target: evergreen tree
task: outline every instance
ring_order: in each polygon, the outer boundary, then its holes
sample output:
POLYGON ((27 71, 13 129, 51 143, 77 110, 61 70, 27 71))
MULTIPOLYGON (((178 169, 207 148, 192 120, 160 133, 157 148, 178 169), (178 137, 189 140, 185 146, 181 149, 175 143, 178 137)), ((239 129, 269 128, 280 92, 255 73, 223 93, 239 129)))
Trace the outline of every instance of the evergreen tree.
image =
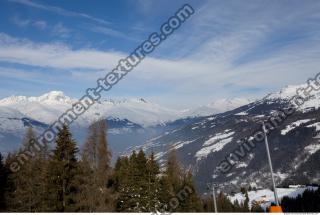
POLYGON ((58 212, 76 211, 76 196, 77 190, 76 177, 79 172, 79 166, 76 158, 77 148, 75 142, 72 138, 72 136, 67 126, 63 126, 62 130, 58 134, 56 140, 56 147, 53 152, 53 156, 50 158, 48 172, 48 182, 47 186, 48 202, 48 207, 51 211, 58 212))
POLYGON ((253 201, 252 204, 251 208, 251 212, 259 213, 260 212, 264 212, 263 208, 256 202, 253 201))
POLYGON ((42 210, 44 205, 44 201, 43 197, 44 193, 44 186, 42 175, 43 166, 45 165, 44 159, 42 151, 39 152, 35 150, 34 146, 35 142, 35 135, 31 127, 29 127, 23 140, 23 149, 28 149, 35 152, 34 156, 29 156, 27 161, 25 161, 18 172, 12 173, 10 174, 9 179, 11 181, 11 185, 12 192, 9 196, 10 201, 9 208, 10 211, 37 212, 42 210))
POLYGON ((5 165, 4 162, 2 154, 0 152, 0 212, 2 212, 6 211, 7 208, 6 207, 5 190, 7 186, 7 179, 9 171, 5 165))
POLYGON ((14 152, 10 153, 9 153, 6 158, 4 168, 5 166, 5 170, 7 170, 6 177, 6 185, 7 186, 3 187, 4 191, 4 195, 5 205, 6 211, 9 212, 14 211, 15 207, 15 197, 16 181, 13 179, 16 179, 16 174, 12 174, 14 173, 9 169, 11 163, 14 159, 16 157, 16 153, 14 152))
MULTIPOLYGON (((128 157, 119 157, 115 165, 114 173, 112 179, 113 177, 113 186, 116 193, 118 193, 116 203, 116 211, 121 212, 128 211, 128 209, 131 206, 130 201, 131 201, 133 196, 132 195, 130 185, 130 161, 128 157)), ((131 156, 136 153, 134 151, 131 156)))
POLYGON ((155 212, 160 206, 159 195, 160 189, 159 176, 158 178, 159 171, 159 167, 154 158, 153 154, 148 158, 146 158, 145 154, 141 149, 137 154, 134 150, 130 158, 124 157, 117 160, 113 176, 113 185, 115 189, 118 193, 117 204, 117 211, 126 212, 155 212))
POLYGON ((242 209, 240 205, 238 200, 236 199, 233 204, 233 212, 241 212, 242 210, 242 209))
POLYGON ((187 172, 184 177, 183 181, 182 186, 177 196, 179 200, 179 206, 176 211, 183 212, 201 212, 202 210, 201 200, 198 195, 194 185, 191 172, 187 172))
POLYGON ((160 181, 160 200, 162 205, 161 207, 163 211, 180 212, 197 212, 202 210, 201 201, 196 192, 192 179, 192 175, 190 172, 186 172, 181 166, 176 155, 176 152, 173 148, 169 153, 167 158, 166 169, 163 176, 160 181), (172 203, 174 199, 177 203, 173 204, 172 203))
POLYGON ((244 212, 249 212, 250 211, 249 208, 249 198, 248 193, 249 192, 245 191, 245 199, 243 207, 244 212))
POLYGON ((320 190, 319 188, 316 190, 305 190, 303 194, 299 195, 295 198, 289 197, 284 197, 281 201, 281 205, 283 209, 284 212, 316 212, 320 211, 320 203, 319 205, 320 199, 320 190))
POLYGON ((48 188, 48 183, 49 159, 50 153, 46 141, 44 145, 44 146, 38 154, 36 155, 35 160, 35 165, 37 166, 34 171, 38 172, 37 179, 37 183, 38 187, 37 191, 38 207, 37 212, 42 212, 49 211, 48 204, 49 201, 47 192, 48 188))
POLYGON ((147 197, 148 201, 147 206, 148 212, 155 212, 159 210, 160 206, 160 201, 159 196, 160 190, 160 186, 158 174, 160 173, 159 166, 155 160, 154 155, 154 153, 152 152, 147 162, 147 170, 148 184, 147 197))
POLYGON ((231 202, 223 192, 221 192, 218 194, 217 201, 218 212, 232 212, 234 208, 233 204, 231 202))
POLYGON ((130 164, 130 168, 131 178, 129 187, 130 186, 131 186, 134 197, 134 202, 131 208, 129 209, 135 212, 148 212, 148 204, 149 200, 147 195, 148 193, 148 183, 147 164, 147 160, 145 156, 145 154, 141 149, 136 156, 132 157, 130 164))

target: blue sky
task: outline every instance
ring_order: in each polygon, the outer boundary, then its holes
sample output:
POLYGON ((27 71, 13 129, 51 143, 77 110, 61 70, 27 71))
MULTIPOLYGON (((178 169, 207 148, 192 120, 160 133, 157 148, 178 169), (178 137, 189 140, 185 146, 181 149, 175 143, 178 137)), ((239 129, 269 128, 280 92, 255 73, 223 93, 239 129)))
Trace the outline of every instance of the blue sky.
POLYGON ((184 4, 188 3, 194 7, 196 13, 165 41, 131 73, 109 92, 105 93, 104 97, 139 97, 171 107, 180 108, 190 107, 212 102, 216 99, 240 97, 256 98, 277 90, 288 84, 301 84, 319 72, 320 42, 320 0, 290 0, 274 1, 270 0, 188 1, 175 1, 135 0, 119 1, 113 0, 81 1, 2 0, 0 6, 0 98, 15 95, 37 96, 52 90, 62 90, 70 97, 80 97, 86 88, 96 85, 94 81, 113 68, 119 59, 129 54, 151 33, 158 30, 162 23, 184 4))

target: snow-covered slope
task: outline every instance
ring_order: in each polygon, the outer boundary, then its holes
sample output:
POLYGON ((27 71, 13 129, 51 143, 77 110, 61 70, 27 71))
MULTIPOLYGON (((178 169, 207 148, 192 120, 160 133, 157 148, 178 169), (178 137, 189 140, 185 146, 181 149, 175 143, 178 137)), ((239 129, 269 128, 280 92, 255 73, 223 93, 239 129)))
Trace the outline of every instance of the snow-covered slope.
POLYGON ((0 107, 0 151, 5 154, 9 152, 18 148, 21 142, 22 137, 25 132, 28 126, 32 126, 36 132, 43 130, 47 126, 43 123, 30 118, 23 114, 17 110, 11 108, 5 107, 0 107))
MULTIPOLYGON (((297 93, 298 92, 301 94, 299 95, 303 95, 303 93, 301 92, 299 92, 299 89, 305 89, 309 86, 306 84, 302 84, 300 85, 289 85, 285 87, 279 91, 278 92, 269 94, 266 98, 268 100, 278 100, 287 101, 294 97, 297 93)), ((311 92, 310 90, 310 95, 305 103, 298 108, 301 110, 308 110, 309 108, 313 108, 318 109, 320 106, 320 91, 312 90, 311 92)))
MULTIPOLYGON (((254 203, 261 205, 264 210, 270 206, 273 201, 273 203, 275 202, 274 197, 274 192, 268 189, 260 189, 262 190, 250 191, 248 193, 249 201, 249 205, 250 209, 252 205, 254 203)), ((287 196, 288 197, 295 198, 299 195, 300 195, 306 190, 316 190, 319 188, 317 187, 313 187, 309 186, 309 187, 286 188, 277 188, 278 197, 280 201, 283 197, 287 196)), ((233 202, 237 201, 236 200, 240 203, 245 201, 245 195, 242 193, 237 193, 237 194, 227 197, 233 202)))
POLYGON ((38 127, 42 127, 46 126, 42 123, 38 122, 29 118, 25 115, 18 111, 14 109, 6 107, 0 107, 0 133, 17 133, 25 131, 26 127, 30 125, 34 125, 35 129, 38 127))

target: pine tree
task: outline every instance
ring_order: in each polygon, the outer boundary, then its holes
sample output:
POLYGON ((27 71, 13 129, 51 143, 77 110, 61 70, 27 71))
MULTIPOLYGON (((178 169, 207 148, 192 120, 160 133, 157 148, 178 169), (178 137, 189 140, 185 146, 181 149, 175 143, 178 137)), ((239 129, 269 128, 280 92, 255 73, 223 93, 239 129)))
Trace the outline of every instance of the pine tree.
POLYGON ((202 210, 201 200, 197 193, 196 189, 194 185, 191 172, 187 172, 185 176, 184 177, 182 186, 177 196, 180 202, 177 211, 182 212, 201 212, 202 210))
POLYGON ((226 196, 223 192, 220 192, 218 195, 217 200, 218 212, 232 212, 234 207, 231 202, 226 196))
POLYGON ((135 212, 148 212, 148 204, 149 200, 147 195, 148 193, 148 185, 147 164, 147 160, 145 154, 141 149, 136 156, 131 159, 130 165, 131 169, 130 170, 131 174, 130 185, 132 189, 134 197, 134 202, 131 208, 129 209, 135 212))
POLYGON ((5 201, 5 207, 7 212, 16 211, 17 211, 15 207, 15 197, 16 183, 15 178, 16 180, 16 174, 15 174, 9 169, 10 165, 15 158, 16 157, 16 153, 14 152, 10 152, 12 153, 8 153, 8 154, 5 161, 5 169, 7 170, 6 179, 6 187, 4 187, 5 191, 4 193, 5 201))
POLYGON ((249 212, 250 211, 249 208, 249 198, 248 193, 249 192, 245 191, 245 196, 244 207, 243 208, 244 212, 249 212))
MULTIPOLYGON (((20 171, 10 174, 9 180, 11 181, 13 190, 10 196, 10 203, 9 210, 13 211, 30 212, 36 212, 41 211, 43 204, 43 199, 41 195, 44 188, 43 181, 41 177, 41 171, 44 164, 43 159, 40 152, 36 152, 33 156, 29 156, 27 161, 22 165, 20 171)), ((31 149, 34 145, 35 135, 31 127, 29 127, 23 140, 22 144, 24 149, 31 149)))
POLYGON ((154 153, 152 152, 147 162, 147 169, 148 185, 147 196, 146 194, 148 201, 147 206, 148 212, 155 212, 159 210, 160 206, 160 201, 159 197, 160 189, 159 178, 158 176, 160 172, 159 167, 154 157, 154 153))
MULTIPOLYGON (((129 171, 130 169, 130 162, 128 157, 119 157, 117 160, 112 178, 113 182, 113 186, 116 193, 118 193, 116 201, 116 211, 121 212, 128 211, 128 208, 130 208, 130 201, 132 200, 130 184, 129 182, 130 180, 129 174, 130 175, 129 171)), ((135 154, 135 152, 132 153, 135 154)))
POLYGON ((63 126, 62 130, 58 134, 56 140, 56 147, 51 158, 49 162, 47 191, 48 195, 48 207, 51 211, 58 212, 76 211, 76 207, 75 205, 77 189, 76 181, 76 177, 79 172, 79 166, 76 158, 77 148, 75 142, 72 138, 72 136, 67 126, 63 126))
POLYGON ((40 152, 36 155, 35 160, 35 165, 37 166, 34 171, 38 172, 37 177, 37 186, 38 184, 37 193, 37 202, 38 202, 37 206, 37 210, 38 212, 42 212, 49 211, 48 205, 48 201, 49 201, 47 192, 48 188, 48 179, 49 163, 49 159, 50 153, 46 141, 43 147, 40 152))
POLYGON ((253 200, 251 208, 251 212, 257 212, 255 213, 259 212, 257 213, 261 212, 264 212, 263 208, 256 202, 254 201, 253 200))
POLYGON ((7 187, 7 179, 9 172, 9 171, 5 165, 4 162, 2 154, 0 152, 0 212, 2 212, 6 211, 7 208, 5 196, 5 190, 7 187))
POLYGON ((130 158, 123 157, 118 159, 116 164, 114 173, 113 178, 114 187, 118 193, 117 204, 117 211, 124 212, 146 212, 155 211, 159 206, 159 180, 157 176, 159 172, 159 168, 155 160, 153 154, 148 160, 146 157, 144 152, 141 149, 137 154, 134 150, 130 158))
POLYGON ((242 209, 240 205, 238 200, 236 199, 233 204, 233 212, 241 212, 242 210, 242 209))

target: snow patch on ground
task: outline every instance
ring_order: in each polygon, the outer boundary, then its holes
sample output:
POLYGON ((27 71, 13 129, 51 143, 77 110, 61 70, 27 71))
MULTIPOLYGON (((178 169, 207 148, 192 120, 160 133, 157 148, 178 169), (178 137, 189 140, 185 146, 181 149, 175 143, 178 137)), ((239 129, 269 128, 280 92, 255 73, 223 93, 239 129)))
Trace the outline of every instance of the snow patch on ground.
POLYGON ((233 138, 232 135, 234 135, 235 132, 228 132, 231 130, 225 130, 225 132, 223 133, 217 133, 217 134, 206 141, 204 142, 203 147, 203 148, 196 153, 195 157, 198 159, 200 159, 204 157, 207 157, 208 154, 214 152, 219 151, 227 144, 231 142, 233 138))
POLYGON ((248 166, 249 165, 244 162, 239 162, 241 163, 236 164, 235 168, 243 168, 244 166, 244 168, 248 166))
POLYGON ((316 131, 320 131, 320 122, 319 122, 306 126, 309 127, 315 127, 316 129, 316 131))
POLYGON ((307 151, 309 154, 313 154, 316 153, 319 149, 320 151, 320 144, 319 143, 317 144, 313 144, 309 145, 304 148, 306 152, 307 151))
POLYGON ((285 129, 281 130, 281 135, 285 135, 292 130, 304 123, 306 123, 312 120, 313 119, 302 119, 304 120, 299 120, 290 124, 291 125, 287 125, 285 129))
POLYGON ((266 116, 264 115, 258 115, 254 116, 254 118, 262 118, 266 116))
POLYGON ((193 142, 195 140, 190 140, 192 141, 179 141, 173 144, 173 146, 175 149, 179 149, 179 148, 183 147, 183 146, 193 142))
POLYGON ((240 112, 234 115, 240 116, 244 116, 249 114, 246 112, 240 112))

